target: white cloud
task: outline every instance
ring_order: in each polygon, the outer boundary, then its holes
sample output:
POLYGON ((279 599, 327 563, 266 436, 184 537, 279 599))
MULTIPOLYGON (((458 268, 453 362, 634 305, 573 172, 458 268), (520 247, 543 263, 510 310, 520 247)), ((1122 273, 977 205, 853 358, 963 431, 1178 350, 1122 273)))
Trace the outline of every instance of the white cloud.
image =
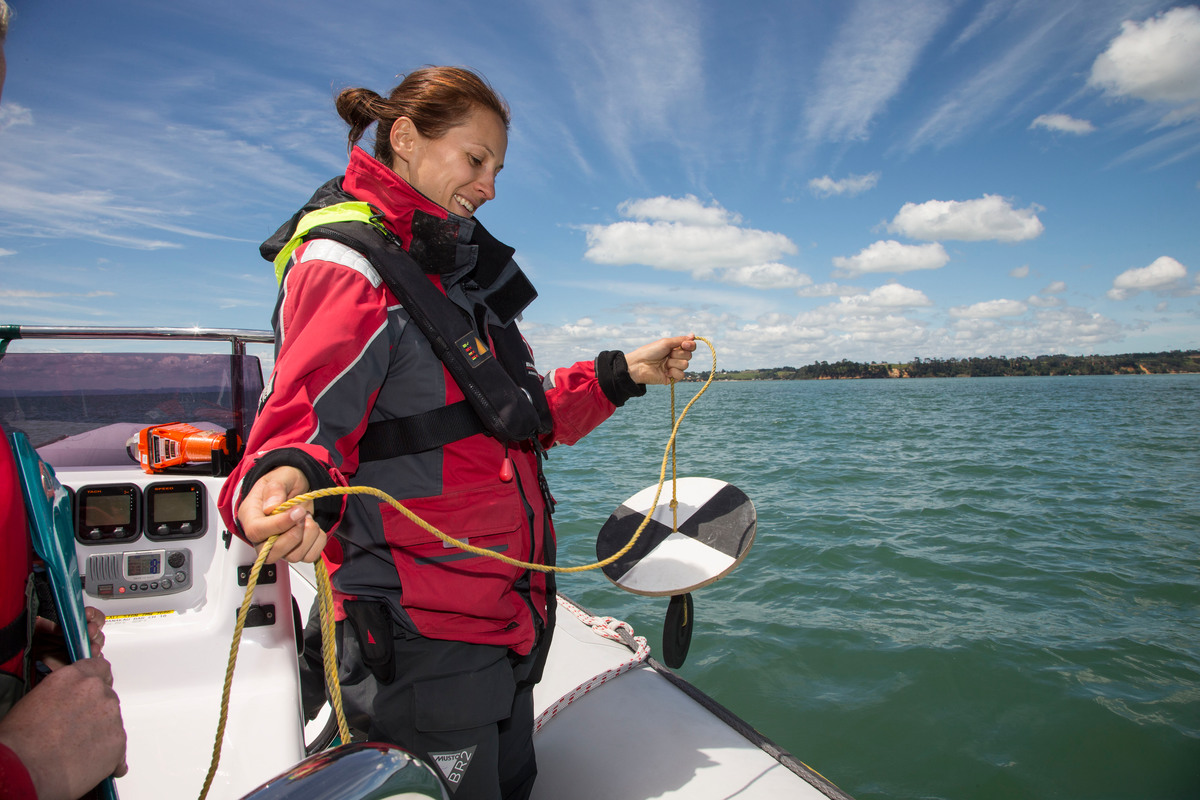
POLYGON ((1097 129, 1090 121, 1072 117, 1066 114, 1056 113, 1039 115, 1030 125, 1029 129, 1042 128, 1053 131, 1078 135, 1085 135, 1093 132, 1097 129))
POLYGON ((1062 307, 1065 302, 1059 297, 1052 295, 1037 294, 1029 296, 1025 302, 1030 306, 1037 308, 1045 308, 1062 307))
POLYGON ((949 261, 949 257, 942 245, 936 242, 923 245, 913 245, 903 244, 894 240, 877 241, 853 256, 847 257, 834 257, 835 277, 853 277, 867 273, 886 273, 895 272, 902 273, 916 270, 939 269, 949 261))
POLYGON ((889 231, 917 239, 977 241, 992 240, 1008 242, 1016 242, 1037 238, 1045 229, 1036 214, 1037 206, 1021 209, 1014 209, 1009 200, 997 195, 985 195, 978 199, 963 201, 945 201, 933 200, 920 204, 906 203, 887 227, 889 231))
POLYGON ((841 180, 835 180, 827 175, 809 180, 808 185, 813 194, 822 197, 841 195, 853 196, 876 187, 881 174, 875 171, 865 175, 858 175, 852 174, 841 180))
POLYGON ((1063 281, 1055 281, 1040 290, 1042 295, 1053 295, 1063 293, 1067 288, 1067 284, 1063 281))
POLYGON ((1128 97, 1183 106, 1170 114, 1168 122, 1177 122, 1189 116, 1200 114, 1200 7, 1190 6, 1175 8, 1140 23, 1128 20, 1122 23, 1121 33, 1111 41, 1108 48, 1094 61, 1088 83, 1112 96, 1123 98, 1128 97))
POLYGON ((799 297, 806 298, 839 297, 854 294, 860 294, 864 291, 860 288, 843 286, 835 282, 827 282, 820 284, 813 284, 799 289, 795 294, 799 297))
POLYGON ((1180 262, 1168 256, 1161 256, 1146 267, 1129 269, 1116 277, 1113 282, 1113 287, 1106 293, 1109 298, 1115 300, 1124 300, 1134 296, 1143 291, 1167 291, 1177 287, 1186 276, 1187 270, 1180 262))
POLYGON ((805 277, 776 261, 782 256, 797 253, 797 246, 782 234, 737 226, 741 219, 715 204, 705 206, 693 196, 682 198, 661 197, 623 202, 618 209, 627 216, 637 215, 640 221, 624 221, 611 224, 586 226, 587 259, 596 263, 616 265, 644 264, 654 268, 688 272, 698 279, 722 277, 736 281, 755 281, 770 273, 790 281, 787 286, 804 286, 805 277))
POLYGON ((1010 318, 962 317, 956 319, 952 326, 953 334, 949 352, 970 355, 1030 355, 1091 351, 1097 346, 1119 340, 1126 333, 1119 323, 1100 314, 1075 307, 1063 306, 1038 310, 1031 317, 1010 318))
POLYGON ((10 256, 16 254, 17 251, 7 249, 3 248, 0 248, 0 257, 10 256))
POLYGON ((1027 277, 1030 273, 1030 269, 1028 265, 1024 265, 1012 269, 1009 273, 1010 276, 1018 279, 1027 277))
POLYGON ((1004 299, 985 301, 966 306, 953 307, 949 309, 949 315, 956 318, 977 319, 989 319, 1019 316, 1026 312, 1027 306, 1019 301, 1004 299))
POLYGON ((894 311, 900 309, 914 308, 931 306, 932 302, 923 292, 894 283, 890 283, 876 288, 866 294, 860 294, 841 298, 839 304, 833 307, 840 312, 849 313, 866 313, 871 314, 894 311))
POLYGON ((719 280, 726 283, 760 289, 801 288, 811 286, 813 282, 810 277, 791 267, 778 263, 764 264, 731 268, 719 271, 718 276, 719 280))
POLYGON ((740 216, 729 212, 718 204, 705 205, 692 194, 679 198, 665 196, 625 201, 618 206, 619 213, 623 216, 641 220, 651 219, 666 222, 677 222, 693 225, 717 227, 741 222, 740 216))

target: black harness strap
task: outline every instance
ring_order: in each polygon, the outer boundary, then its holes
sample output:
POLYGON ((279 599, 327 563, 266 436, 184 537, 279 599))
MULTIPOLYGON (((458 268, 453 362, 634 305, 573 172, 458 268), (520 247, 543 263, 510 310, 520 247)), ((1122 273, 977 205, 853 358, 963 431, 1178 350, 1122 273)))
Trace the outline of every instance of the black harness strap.
MULTIPOLYGON (((348 221, 320 225, 309 231, 305 238, 328 238, 351 247, 369 260, 429 343, 433 351, 460 388, 471 407, 491 434, 505 443, 523 441, 552 431, 552 422, 539 385, 533 387, 542 398, 541 404, 533 402, 533 393, 514 380, 508 364, 502 363, 488 350, 472 318, 435 288, 419 265, 400 245, 398 240, 364 223, 348 221)), ((491 333, 493 340, 503 335, 520 336, 510 324, 491 333)))
POLYGON ((358 448, 360 463, 429 451, 475 434, 487 432, 479 416, 465 400, 408 417, 378 421, 368 424, 358 448))
POLYGON ((25 650, 28 646, 28 613, 25 609, 9 623, 0 629, 0 663, 6 662, 25 650))

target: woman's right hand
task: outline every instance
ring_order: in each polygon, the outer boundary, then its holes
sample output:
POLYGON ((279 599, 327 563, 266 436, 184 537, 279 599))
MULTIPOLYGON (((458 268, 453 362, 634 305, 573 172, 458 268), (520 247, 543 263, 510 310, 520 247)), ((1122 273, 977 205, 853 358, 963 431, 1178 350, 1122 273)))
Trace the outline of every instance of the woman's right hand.
POLYGON ((325 546, 328 536, 313 519, 313 505, 311 501, 297 506, 277 515, 270 514, 278 506, 287 500, 310 491, 305 474, 293 467, 281 466, 270 471, 257 480, 238 508, 238 520, 249 542, 259 549, 264 541, 279 533, 279 539, 275 542, 267 559, 268 564, 284 559, 290 562, 316 562, 325 546))

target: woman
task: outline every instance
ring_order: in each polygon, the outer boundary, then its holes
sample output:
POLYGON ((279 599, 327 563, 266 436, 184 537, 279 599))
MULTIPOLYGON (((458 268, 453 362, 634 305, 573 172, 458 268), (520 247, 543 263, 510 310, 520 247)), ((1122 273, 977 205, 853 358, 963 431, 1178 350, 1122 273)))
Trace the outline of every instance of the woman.
POLYGON ((227 524, 254 545, 280 533, 270 559, 326 560, 334 582, 342 685, 349 718, 372 739, 397 743, 437 764, 456 799, 528 797, 536 772, 532 741, 532 687, 540 677, 553 628, 554 588, 552 577, 447 547, 387 505, 362 495, 325 498, 274 517, 268 513, 286 499, 320 487, 351 484, 379 487, 445 533, 523 561, 553 564, 552 500, 540 467, 543 447, 576 442, 647 385, 681 379, 696 344, 690 335, 663 339, 628 353, 612 351, 540 377, 514 321, 535 295, 508 248, 491 237, 473 217, 496 194, 495 179, 504 164, 510 111, 482 78, 465 69, 431 66, 408 75, 386 100, 368 89, 345 89, 336 100, 339 113, 350 126, 351 160, 344 176, 328 183, 261 248, 282 281, 275 316, 277 360, 242 462, 225 485, 219 502, 227 524), (374 158, 353 145, 376 123, 374 158))

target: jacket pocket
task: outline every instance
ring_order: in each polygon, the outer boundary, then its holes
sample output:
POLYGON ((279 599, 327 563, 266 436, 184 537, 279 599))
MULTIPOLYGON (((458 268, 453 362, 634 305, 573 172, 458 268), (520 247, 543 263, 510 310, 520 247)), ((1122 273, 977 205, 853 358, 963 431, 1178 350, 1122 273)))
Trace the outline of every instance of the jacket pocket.
MULTIPOLYGON (((523 526, 523 513, 521 499, 515 487, 490 485, 485 487, 468 489, 432 497, 407 499, 400 502, 419 518, 447 535, 460 540, 511 534, 523 526)), ((394 547, 407 548, 419 547, 422 555, 436 555, 420 545, 439 544, 451 549, 434 534, 419 526, 389 504, 380 503, 385 537, 388 543, 394 547)))
MULTIPOLYGON (((480 641, 500 633, 523 616, 524 601, 512 591, 524 569, 446 544, 389 506, 382 508, 385 538, 392 549, 401 584, 401 602, 423 636, 480 641)), ((406 507, 439 530, 471 545, 521 561, 530 560, 530 535, 519 492, 504 485, 465 490, 438 497, 403 501, 406 507)))

